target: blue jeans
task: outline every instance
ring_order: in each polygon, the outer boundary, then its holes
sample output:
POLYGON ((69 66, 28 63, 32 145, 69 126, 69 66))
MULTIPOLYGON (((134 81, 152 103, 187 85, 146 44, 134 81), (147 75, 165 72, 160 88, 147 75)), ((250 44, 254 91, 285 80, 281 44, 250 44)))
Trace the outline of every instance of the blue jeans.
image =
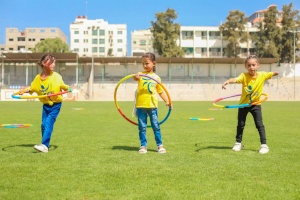
POLYGON ((147 147, 147 139, 146 135, 147 123, 147 117, 149 116, 150 118, 151 126, 153 130, 155 138, 156 144, 157 146, 161 146, 162 144, 162 139, 160 130, 160 126, 158 120, 158 112, 157 108, 136 108, 136 111, 138 119, 139 138, 140 140, 141 146, 147 147))
POLYGON ((42 144, 43 144, 49 148, 50 144, 50 141, 54 126, 54 124, 59 113, 62 105, 62 103, 56 103, 51 106, 47 104, 43 104, 42 119, 41 129, 42 133, 42 144))

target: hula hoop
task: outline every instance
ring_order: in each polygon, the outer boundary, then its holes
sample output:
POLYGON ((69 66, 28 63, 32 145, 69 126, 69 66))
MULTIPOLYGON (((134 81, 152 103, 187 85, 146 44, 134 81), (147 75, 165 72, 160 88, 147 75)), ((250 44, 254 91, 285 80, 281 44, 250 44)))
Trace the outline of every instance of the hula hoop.
POLYGON ((11 95, 12 98, 17 99, 27 99, 42 98, 49 97, 65 94, 69 92, 67 91, 62 91, 64 92, 53 93, 55 94, 40 95, 36 96, 32 95, 28 95, 22 96, 24 95, 19 95, 19 92, 17 92, 11 95))
MULTIPOLYGON (((129 122, 135 125, 137 125, 139 124, 129 119, 121 110, 121 109, 118 104, 117 99, 117 92, 118 88, 122 82, 126 81, 126 80, 131 78, 135 76, 135 74, 131 74, 121 79, 118 83, 115 89, 114 94, 114 99, 115 105, 118 111, 121 115, 124 118, 129 122)), ((169 94, 165 86, 155 79, 147 75, 143 74, 138 74, 141 76, 143 76, 151 79, 158 83, 163 89, 165 92, 169 100, 169 109, 167 114, 163 120, 159 122, 159 125, 163 124, 168 118, 170 115, 172 109, 171 108, 172 102, 169 94)), ((149 124, 147 127, 151 127, 149 124)))
POLYGON ((259 104, 267 100, 268 99, 268 95, 265 93, 260 94, 266 97, 256 102, 244 104, 232 105, 220 105, 216 104, 216 103, 225 99, 232 98, 232 97, 241 96, 241 94, 237 94, 225 97, 223 97, 216 99, 213 103, 214 106, 218 108, 241 108, 248 107, 259 104))
POLYGON ((194 118, 189 118, 190 120, 203 121, 211 121, 215 119, 216 118, 196 118, 192 117, 194 118))
POLYGON ((7 128, 28 128, 34 125, 30 124, 1 124, 0 127, 7 128))

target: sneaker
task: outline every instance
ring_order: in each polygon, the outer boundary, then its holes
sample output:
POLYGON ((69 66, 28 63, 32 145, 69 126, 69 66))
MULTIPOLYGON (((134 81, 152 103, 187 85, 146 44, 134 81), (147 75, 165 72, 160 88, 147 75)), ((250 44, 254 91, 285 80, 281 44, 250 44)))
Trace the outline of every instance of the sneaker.
POLYGON ((158 146, 157 151, 158 153, 165 154, 166 153, 166 149, 162 146, 158 146))
POLYGON ((232 149, 234 151, 240 151, 242 148, 242 144, 238 142, 236 142, 232 149))
POLYGON ((262 144, 260 149, 259 152, 261 154, 265 154, 269 152, 269 149, 267 145, 266 144, 262 144))
POLYGON ((139 150, 140 155, 141 154, 143 154, 147 153, 147 148, 145 146, 141 146, 139 150))
POLYGON ((35 149, 38 151, 46 153, 48 152, 48 147, 43 144, 38 144, 40 145, 35 145, 34 148, 35 149))

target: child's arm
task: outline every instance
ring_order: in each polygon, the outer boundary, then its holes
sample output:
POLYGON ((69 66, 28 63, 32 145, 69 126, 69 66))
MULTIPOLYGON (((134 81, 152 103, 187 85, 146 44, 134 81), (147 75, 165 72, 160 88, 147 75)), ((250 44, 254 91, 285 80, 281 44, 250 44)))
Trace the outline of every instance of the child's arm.
POLYGON ((235 78, 231 78, 227 80, 223 83, 222 88, 222 89, 226 89, 226 87, 225 86, 230 83, 236 83, 235 78))
POLYGON ((279 73, 280 72, 274 71, 273 74, 273 76, 277 76, 279 73))
POLYGON ((163 99, 166 104, 166 106, 171 106, 172 109, 172 105, 170 105, 168 98, 165 92, 163 92, 159 94, 162 99, 163 99))

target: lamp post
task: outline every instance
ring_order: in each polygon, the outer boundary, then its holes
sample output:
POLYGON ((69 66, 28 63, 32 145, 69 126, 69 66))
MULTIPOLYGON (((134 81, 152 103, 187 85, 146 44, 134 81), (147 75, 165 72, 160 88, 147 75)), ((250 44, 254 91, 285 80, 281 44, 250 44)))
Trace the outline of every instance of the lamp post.
POLYGON ((295 79, 296 73, 296 33, 300 32, 300 27, 294 27, 296 28, 292 31, 288 31, 293 33, 293 57, 294 73, 294 100, 296 100, 296 83, 295 79))

